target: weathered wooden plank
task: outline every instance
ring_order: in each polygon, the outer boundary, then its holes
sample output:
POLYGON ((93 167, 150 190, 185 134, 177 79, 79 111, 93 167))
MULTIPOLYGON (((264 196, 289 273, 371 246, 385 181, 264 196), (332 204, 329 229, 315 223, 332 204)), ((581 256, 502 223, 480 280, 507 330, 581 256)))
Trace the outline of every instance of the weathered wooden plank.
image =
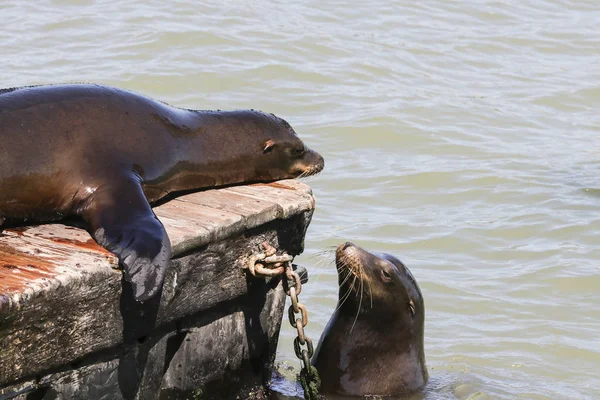
POLYGON ((5 230, 0 237, 0 310, 11 302, 7 298, 15 295, 13 304, 17 304, 38 291, 49 290, 70 280, 80 278, 84 275, 100 271, 108 271, 118 267, 117 258, 100 246, 83 230, 59 224, 5 230))
MULTIPOLYGON (((120 346, 134 321, 128 320, 128 309, 121 298, 122 282, 115 257, 96 244, 84 230, 57 224, 7 230, 0 238, 0 350, 0 385, 48 372, 93 354, 120 346)), ((167 274, 161 301, 155 311, 153 325, 159 327, 212 308, 245 295, 250 283, 240 267, 264 240, 293 255, 302 252, 301 243, 311 218, 315 201, 309 187, 298 182, 286 181, 270 185, 252 185, 252 191, 238 193, 229 188, 188 195, 155 208, 174 244, 174 256, 167 274)))
POLYGON ((306 209, 314 209, 315 205, 315 200, 311 192, 306 191, 301 186, 297 186, 287 183, 277 182, 273 184, 259 184, 246 186, 232 187, 225 190, 256 199, 277 199, 279 210, 277 217, 284 219, 299 212, 299 210, 306 209))
POLYGON ((176 219, 171 216, 167 216, 167 213, 159 213, 159 218, 164 225, 172 244, 172 258, 174 258, 188 250, 201 247, 207 243, 211 233, 208 228, 194 223, 191 223, 187 220, 176 219))
POLYGON ((242 216, 246 230, 260 225, 277 218, 279 211, 279 205, 274 201, 268 201, 264 199, 254 198, 250 199, 246 196, 241 195, 225 190, 215 190, 210 192, 193 194, 181 199, 182 201, 205 206, 235 214, 242 216))
POLYGON ((155 209, 155 213, 163 222, 171 240, 173 258, 180 254, 205 245, 212 241, 220 240, 240 232, 244 229, 243 218, 239 215, 211 208, 196 205, 186 202, 176 200, 165 204, 155 209), (173 229, 179 224, 179 230, 173 229), (185 235, 180 235, 184 232, 182 228, 185 228, 185 235))

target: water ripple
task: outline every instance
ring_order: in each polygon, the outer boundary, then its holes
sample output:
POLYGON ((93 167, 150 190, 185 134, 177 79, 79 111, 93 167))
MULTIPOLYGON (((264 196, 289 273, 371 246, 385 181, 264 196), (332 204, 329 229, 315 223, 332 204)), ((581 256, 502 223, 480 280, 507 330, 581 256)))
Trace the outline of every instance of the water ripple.
MULTIPOLYGON (((317 339, 337 300, 337 278, 332 264, 321 265, 313 255, 348 238, 372 250, 393 252, 407 263, 421 284, 427 304, 426 351, 432 378, 425 398, 465 398, 479 390, 493 398, 594 398, 600 383, 600 342, 598 243, 600 95, 600 8, 592 1, 559 0, 452 2, 333 2, 296 1, 195 2, 183 0, 169 2, 44 0, 7 1, 0 3, 4 23, 0 38, 4 55, 0 75, 5 87, 36 83, 90 81, 121 86, 185 107, 207 109, 258 108, 286 117, 311 147, 318 149, 327 159, 326 172, 310 180, 319 204, 306 240, 306 254, 297 260, 314 271, 302 297, 312 312, 307 334, 317 339)), ((279 359, 295 363, 291 344, 292 332, 283 327, 279 359)))

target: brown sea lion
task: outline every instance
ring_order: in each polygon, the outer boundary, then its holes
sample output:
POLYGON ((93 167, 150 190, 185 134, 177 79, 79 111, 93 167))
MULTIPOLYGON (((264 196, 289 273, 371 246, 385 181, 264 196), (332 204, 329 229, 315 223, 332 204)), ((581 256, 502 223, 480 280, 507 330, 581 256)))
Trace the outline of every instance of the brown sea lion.
POLYGON ((320 343, 313 359, 322 381, 320 394, 397 396, 412 393, 422 388, 428 380, 423 344, 424 330, 424 302, 419 286, 411 273, 401 261, 389 254, 370 253, 351 243, 345 243, 338 247, 336 253, 336 264, 340 286, 338 306, 321 337, 320 343))
POLYGON ((306 147, 286 121, 274 115, 252 110, 230 111, 200 111, 177 108, 128 91, 105 86, 86 84, 35 86, 0 90, 0 222, 55 221, 67 216, 82 217, 91 234, 98 243, 118 256, 127 280, 132 283, 136 299, 143 301, 155 295, 161 287, 170 256, 170 242, 164 228, 149 206, 172 193, 233 184, 270 181, 314 174, 322 170, 325 162, 319 154, 306 147))

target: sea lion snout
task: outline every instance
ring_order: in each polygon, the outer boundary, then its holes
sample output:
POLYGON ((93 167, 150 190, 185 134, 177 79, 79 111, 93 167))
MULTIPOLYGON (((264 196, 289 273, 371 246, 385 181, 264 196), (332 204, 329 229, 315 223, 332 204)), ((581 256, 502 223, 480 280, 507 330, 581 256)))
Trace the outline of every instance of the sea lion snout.
MULTIPOLYGON (((374 270, 383 267, 389 268, 391 264, 385 260, 380 258, 351 242, 345 242, 337 247, 336 252, 336 265, 338 265, 338 271, 341 267, 345 267, 349 268, 355 272, 366 270, 374 270)), ((362 277, 370 278, 366 274, 362 277)))
POLYGON ((294 163, 293 168, 293 173, 294 177, 300 178, 315 175, 319 173, 323 170, 324 166, 324 158, 320 154, 315 151, 311 149, 307 148, 298 160, 294 163))
MULTIPOLYGON (((256 169, 261 176, 268 177, 272 180, 301 178, 319 174, 324 168, 324 158, 317 152, 305 145, 287 121, 273 115, 254 112, 253 117, 262 122, 266 118, 268 129, 257 129, 260 135, 267 133, 260 141, 261 151, 257 159, 256 169)), ((250 158, 258 155, 252 148, 247 148, 250 152, 250 158)))
POLYGON ((339 250, 340 248, 342 252, 343 251, 347 248, 355 245, 351 242, 346 242, 339 246, 339 250))
POLYGON ((351 253, 359 249, 360 248, 353 243, 348 241, 339 245, 336 250, 336 258, 344 257, 347 253, 351 253), (348 250, 347 252, 345 251, 348 250))
POLYGON ((362 261, 359 254, 362 249, 350 242, 346 242, 338 246, 336 250, 336 266, 341 279, 343 273, 349 271, 355 275, 359 275, 362 268, 362 261))

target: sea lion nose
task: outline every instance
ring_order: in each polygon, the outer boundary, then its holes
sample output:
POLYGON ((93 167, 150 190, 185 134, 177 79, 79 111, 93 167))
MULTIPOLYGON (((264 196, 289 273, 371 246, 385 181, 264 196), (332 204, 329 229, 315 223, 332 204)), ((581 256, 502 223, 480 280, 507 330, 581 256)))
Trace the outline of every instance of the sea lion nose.
POLYGON ((342 251, 343 251, 350 247, 351 247, 355 245, 351 242, 347 242, 342 245, 342 251))
POLYGON ((324 168, 325 162, 323 156, 322 156, 318 153, 315 152, 317 157, 316 158, 315 164, 316 166, 316 171, 317 173, 322 171, 324 168))

